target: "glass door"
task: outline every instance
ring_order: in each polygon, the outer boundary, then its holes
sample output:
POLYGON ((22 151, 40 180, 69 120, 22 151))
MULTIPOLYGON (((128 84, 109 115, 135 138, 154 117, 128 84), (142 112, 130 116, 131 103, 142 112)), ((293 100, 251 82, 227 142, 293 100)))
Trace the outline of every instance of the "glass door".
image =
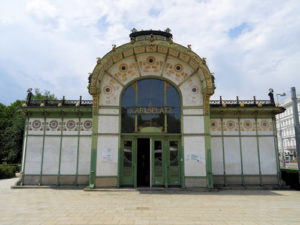
POLYGON ((123 186, 134 186, 134 182, 135 166, 135 157, 136 141, 133 139, 129 140, 122 140, 121 156, 121 160, 120 180, 120 184, 123 186))
POLYGON ((163 140, 159 139, 152 139, 152 186, 163 186, 164 184, 164 167, 163 169, 165 159, 164 155, 163 140))
POLYGON ((177 185, 175 186, 180 185, 180 153, 179 149, 180 143, 178 139, 169 139, 168 142, 168 149, 167 153, 168 157, 167 161, 168 165, 167 167, 168 169, 167 174, 168 172, 168 186, 177 185))

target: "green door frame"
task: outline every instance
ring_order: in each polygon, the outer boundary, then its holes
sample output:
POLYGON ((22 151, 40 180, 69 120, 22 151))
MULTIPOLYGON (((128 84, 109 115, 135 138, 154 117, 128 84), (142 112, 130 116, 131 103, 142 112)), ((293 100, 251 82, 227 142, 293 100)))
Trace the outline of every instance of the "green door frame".
POLYGON ((169 153, 169 141, 178 141, 178 167, 179 172, 178 177, 178 185, 184 188, 184 174, 181 173, 184 171, 181 167, 184 166, 182 162, 183 162, 183 146, 181 146, 182 141, 181 139, 181 135, 177 134, 165 134, 161 133, 143 134, 139 134, 133 133, 135 134, 125 134, 121 135, 119 154, 120 157, 118 161, 119 170, 118 177, 118 182, 120 186, 133 186, 133 188, 137 188, 137 142, 139 138, 148 138, 150 139, 151 169, 150 175, 151 177, 150 186, 154 186, 159 185, 163 186, 167 188, 169 185, 170 180, 169 175, 170 160, 169 159, 170 154, 169 153), (124 171, 123 165, 124 157, 123 148, 124 150, 124 141, 132 141, 132 173, 131 177, 133 178, 132 182, 125 182, 123 177, 124 171), (161 181, 163 182, 156 182, 155 177, 154 165, 155 161, 154 154, 154 145, 155 141, 162 141, 162 169, 163 171, 161 181))

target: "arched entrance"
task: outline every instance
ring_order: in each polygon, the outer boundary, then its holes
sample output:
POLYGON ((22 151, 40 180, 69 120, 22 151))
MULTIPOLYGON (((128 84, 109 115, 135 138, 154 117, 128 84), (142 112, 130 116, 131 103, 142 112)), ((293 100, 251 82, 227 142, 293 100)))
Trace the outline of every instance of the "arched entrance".
POLYGON ((123 90, 121 98, 121 142, 119 166, 119 181, 121 186, 147 187, 158 186, 179 186, 182 182, 181 176, 182 158, 183 157, 181 145, 181 101, 180 94, 172 84, 165 80, 154 78, 145 78, 133 82, 123 90))

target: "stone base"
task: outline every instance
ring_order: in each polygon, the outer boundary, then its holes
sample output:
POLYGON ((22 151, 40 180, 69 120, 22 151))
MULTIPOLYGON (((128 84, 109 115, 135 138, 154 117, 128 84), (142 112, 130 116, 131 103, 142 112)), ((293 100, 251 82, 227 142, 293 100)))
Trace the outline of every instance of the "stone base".
MULTIPOLYGON (((23 185, 44 185, 49 186, 54 185, 58 185, 58 176, 56 175, 45 175, 41 176, 41 184, 40 181, 40 176, 38 175, 25 175, 24 177, 24 181, 23 185)), ((77 183, 76 180, 76 176, 74 175, 60 175, 59 180, 59 185, 69 185, 73 186, 79 185, 83 186, 88 185, 89 181, 89 175, 78 175, 77 178, 77 183)))
POLYGON ((185 177, 185 185, 187 188, 198 187, 205 187, 207 186, 206 179, 205 177, 185 177))
POLYGON ((96 179, 95 186, 98 187, 117 187, 117 177, 96 177, 96 179))

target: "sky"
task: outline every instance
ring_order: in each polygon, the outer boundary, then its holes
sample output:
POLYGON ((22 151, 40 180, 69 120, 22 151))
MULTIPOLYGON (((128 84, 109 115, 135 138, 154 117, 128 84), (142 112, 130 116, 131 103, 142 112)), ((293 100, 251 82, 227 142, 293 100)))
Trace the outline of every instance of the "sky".
POLYGON ((137 0, 25 0, 1 0, 0 15, 0 102, 7 105, 18 99, 26 99, 27 88, 37 88, 50 91, 60 99, 64 96, 68 99, 79 99, 80 94, 85 99, 92 99, 87 90, 88 80, 88 74, 92 72, 95 66, 97 57, 102 57, 111 50, 113 44, 119 46, 128 42, 131 29, 144 30, 150 29, 157 30, 164 30, 170 27, 174 42, 187 46, 191 44, 192 50, 200 56, 206 58, 209 69, 215 75, 216 89, 212 99, 218 99, 220 95, 224 99, 235 99, 237 95, 241 99, 252 99, 254 95, 258 99, 268 99, 268 89, 273 87, 275 94, 286 92, 289 98, 291 86, 295 86, 298 94, 300 90, 300 0, 290 0, 174 0, 145 1, 137 0))

